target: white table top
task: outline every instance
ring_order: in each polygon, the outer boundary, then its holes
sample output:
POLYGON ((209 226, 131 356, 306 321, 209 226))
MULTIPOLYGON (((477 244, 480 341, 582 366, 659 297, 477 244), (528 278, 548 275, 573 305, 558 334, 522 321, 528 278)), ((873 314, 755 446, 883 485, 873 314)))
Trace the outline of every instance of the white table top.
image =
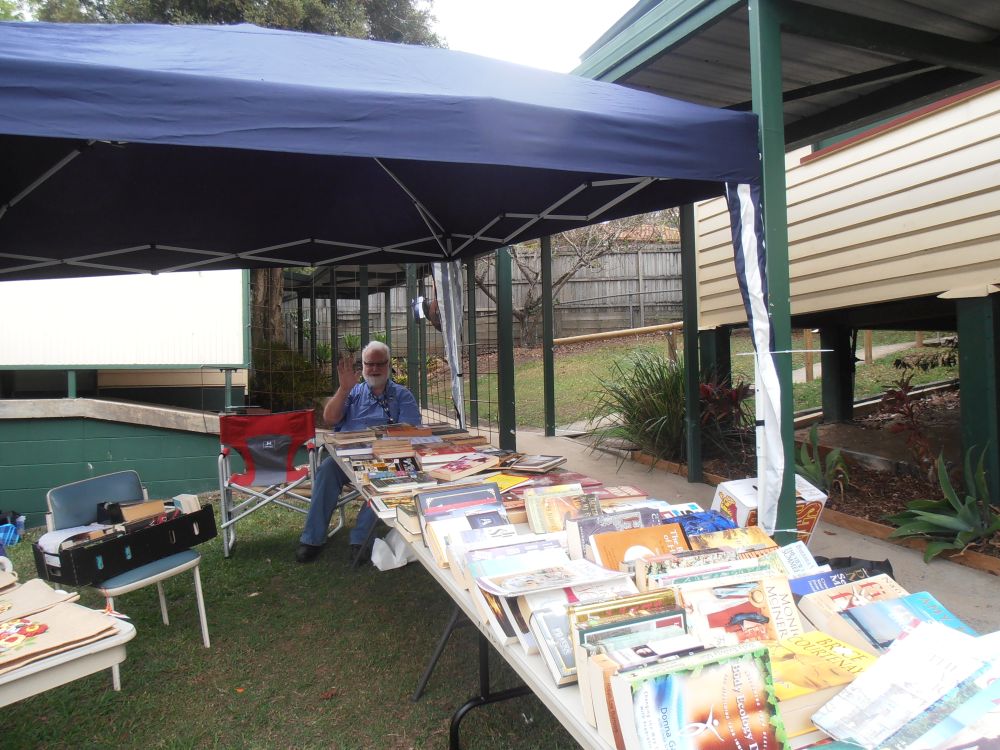
POLYGON ((131 623, 111 617, 117 629, 117 634, 29 663, 22 667, 0 675, 0 707, 85 676, 111 667, 124 661, 126 657, 126 643, 135 637, 136 631, 131 623))

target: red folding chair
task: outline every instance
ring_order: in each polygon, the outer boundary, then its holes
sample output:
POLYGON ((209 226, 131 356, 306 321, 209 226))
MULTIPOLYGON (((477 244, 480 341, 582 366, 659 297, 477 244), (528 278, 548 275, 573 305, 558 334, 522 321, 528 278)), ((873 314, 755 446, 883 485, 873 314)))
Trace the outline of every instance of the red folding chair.
MULTIPOLYGON (((221 531, 224 553, 227 558, 236 540, 236 522, 271 503, 306 514, 311 498, 295 490, 305 483, 312 483, 317 465, 314 414, 312 409, 292 412, 253 416, 227 415, 220 416, 220 433, 221 451, 218 459, 222 518, 221 531), (234 450, 243 459, 244 471, 233 474, 232 457, 234 450), (308 464, 295 466, 295 454, 304 446, 308 455, 308 464)), ((334 532, 344 524, 342 512, 334 532)))

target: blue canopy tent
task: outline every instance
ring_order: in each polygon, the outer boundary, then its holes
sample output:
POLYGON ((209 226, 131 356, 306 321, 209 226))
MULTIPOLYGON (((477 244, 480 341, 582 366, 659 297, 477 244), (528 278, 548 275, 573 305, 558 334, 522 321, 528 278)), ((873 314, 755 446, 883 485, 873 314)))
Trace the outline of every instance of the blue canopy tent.
MULTIPOLYGON (((2 23, 0 35, 0 280, 124 273, 454 260, 583 225, 700 200, 730 191, 737 251, 758 248, 759 202, 755 197, 760 175, 756 115, 683 103, 619 86, 517 66, 458 52, 239 26, 78 25, 2 23)), ((769 351, 763 275, 747 272, 747 313, 765 318, 752 326, 761 352, 769 351)), ((762 252, 737 267, 762 268, 762 252)))

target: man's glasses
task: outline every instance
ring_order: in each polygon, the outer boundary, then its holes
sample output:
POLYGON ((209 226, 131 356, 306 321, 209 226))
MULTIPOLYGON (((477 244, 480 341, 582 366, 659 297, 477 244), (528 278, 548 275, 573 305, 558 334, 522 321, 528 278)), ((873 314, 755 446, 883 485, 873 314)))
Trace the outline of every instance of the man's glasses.
POLYGON ((383 361, 367 361, 363 362, 364 366, 369 367, 385 367, 388 363, 388 359, 383 361))

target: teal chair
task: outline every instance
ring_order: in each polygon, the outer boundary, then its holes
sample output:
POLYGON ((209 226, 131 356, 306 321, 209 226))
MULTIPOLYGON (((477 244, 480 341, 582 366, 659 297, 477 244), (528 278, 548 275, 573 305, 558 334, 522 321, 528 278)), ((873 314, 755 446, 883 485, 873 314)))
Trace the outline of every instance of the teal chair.
MULTIPOLYGON (((49 531, 87 525, 96 521, 98 504, 104 502, 128 502, 145 500, 145 493, 137 473, 130 470, 90 478, 53 488, 47 494, 48 511, 47 524, 49 531)), ((110 609, 114 607, 115 597, 155 583, 158 591, 161 613, 164 624, 169 626, 169 619, 162 581, 189 570, 193 571, 194 583, 203 644, 205 648, 211 647, 199 571, 200 554, 193 550, 184 550, 146 564, 94 585, 106 598, 110 609)), ((117 664, 113 672, 115 689, 119 689, 120 681, 117 664)))

